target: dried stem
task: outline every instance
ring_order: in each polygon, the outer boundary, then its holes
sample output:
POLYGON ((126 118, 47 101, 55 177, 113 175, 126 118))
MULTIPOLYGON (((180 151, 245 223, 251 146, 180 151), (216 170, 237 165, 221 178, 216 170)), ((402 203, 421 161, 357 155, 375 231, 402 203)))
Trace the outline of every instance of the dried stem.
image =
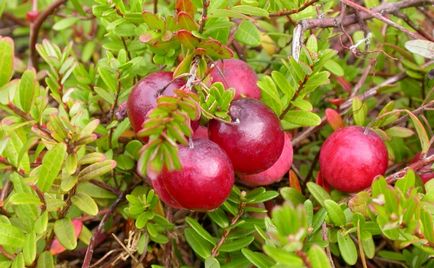
POLYGON ((109 209, 109 211, 104 215, 99 224, 97 228, 93 234, 88 247, 87 248, 86 252, 82 266, 82 268, 89 268, 92 258, 97 239, 97 237, 101 234, 104 227, 106 221, 108 220, 109 216, 111 216, 115 209, 123 199, 126 193, 127 192, 122 192, 118 197, 112 204, 109 209))
POLYGON ((206 23, 207 17, 207 12, 210 2, 210 0, 203 0, 203 7, 202 12, 201 19, 199 27, 199 33, 202 33, 204 29, 206 23))
POLYGON ((386 179, 387 183, 391 184, 395 182, 399 179, 403 177, 408 171, 410 169, 417 171, 422 168, 433 163, 434 163, 434 155, 430 155, 430 156, 422 158, 422 159, 414 163, 413 163, 397 172, 394 173, 386 177, 386 179))
MULTIPOLYGON (((374 13, 381 14, 388 14, 393 13, 399 10, 411 7, 417 7, 425 5, 434 5, 434 0, 404 0, 399 2, 387 3, 382 4, 370 10, 374 13)), ((301 22, 304 30, 315 28, 319 28, 340 27, 340 22, 339 24, 338 18, 320 18, 318 19, 311 19, 305 20, 301 22)), ((367 20, 373 18, 372 14, 363 12, 358 19, 356 14, 349 15, 341 22, 343 26, 351 25, 359 22, 359 19, 363 20, 367 20)))
POLYGON ((393 27, 398 29, 414 39, 418 39, 422 37, 417 33, 411 32, 404 27, 376 12, 358 4, 350 0, 340 0, 344 3, 349 6, 350 6, 355 9, 366 13, 370 15, 370 16, 382 21, 387 24, 393 27))
POLYGON ((40 29, 45 20, 51 15, 55 12, 55 10, 68 1, 66 0, 57 0, 52 3, 41 13, 39 15, 33 24, 31 25, 30 30, 30 38, 29 36, 30 42, 29 46, 30 50, 30 61, 29 65, 34 67, 37 71, 37 65, 38 55, 36 51, 36 45, 40 29))
POLYGON ((312 0, 305 2, 303 5, 298 8, 290 10, 286 10, 273 13, 270 13, 269 16, 272 17, 287 16, 298 13, 302 11, 308 7, 313 5, 314 4, 320 0, 312 0))

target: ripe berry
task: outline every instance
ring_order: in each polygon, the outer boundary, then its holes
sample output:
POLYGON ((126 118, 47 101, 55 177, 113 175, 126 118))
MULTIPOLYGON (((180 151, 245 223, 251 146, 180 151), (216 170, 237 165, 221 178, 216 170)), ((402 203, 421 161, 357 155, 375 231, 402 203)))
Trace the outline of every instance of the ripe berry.
POLYGON ((231 124, 216 120, 211 120, 209 124, 209 138, 220 146, 228 155, 232 162, 235 171, 245 174, 253 174, 261 172, 272 166, 277 160, 282 152, 284 141, 284 134, 281 128, 279 119, 271 110, 259 101, 252 99, 240 99, 233 102, 230 108, 229 114, 232 120, 231 124))
POLYGON ((374 178, 378 175, 383 175, 387 169, 388 157, 387 149, 382 139, 376 133, 369 129, 356 126, 350 126, 338 130, 328 137, 322 146, 319 160, 321 177, 331 186, 343 192, 356 192, 364 189, 370 186, 374 178))
POLYGON ((142 125, 146 119, 148 112, 156 106, 157 98, 162 95, 166 95, 170 96, 174 95, 174 90, 178 89, 184 86, 184 81, 180 79, 173 80, 173 73, 169 72, 156 72, 147 76, 140 81, 138 83, 133 89, 129 96, 127 103, 127 112, 131 125, 135 132, 137 132, 142 129, 142 125))
POLYGON ((35 22, 39 14, 40 13, 36 10, 32 10, 34 11, 28 11, 26 14, 26 20, 31 23, 35 22))
POLYGON ((284 146, 280 156, 276 162, 272 166, 266 170, 256 174, 248 175, 240 175, 239 180, 244 184, 250 186, 262 186, 271 184, 280 181, 284 175, 288 172, 292 164, 293 158, 293 150, 291 140, 287 134, 285 134, 284 142, 284 146))
POLYGON ((206 139, 193 139, 191 146, 187 147, 183 146, 179 148, 179 156, 182 167, 182 170, 170 171, 164 170, 157 178, 152 180, 152 184, 159 197, 167 204, 176 208, 182 208, 201 211, 211 210, 220 206, 226 199, 229 195, 234 182, 234 173, 232 165, 229 159, 225 153, 218 145, 211 141, 206 139))
POLYGON ((247 63, 237 59, 224 59, 226 60, 217 61, 212 69, 210 73, 213 82, 222 82, 226 89, 227 88, 231 87, 235 89, 235 95, 234 99, 238 99, 241 97, 247 97, 256 99, 260 99, 261 94, 260 90, 257 85, 257 76, 256 74, 247 63))
POLYGON ((198 126, 198 127, 193 134, 193 138, 201 138, 208 139, 208 128, 207 128, 203 126, 198 126))

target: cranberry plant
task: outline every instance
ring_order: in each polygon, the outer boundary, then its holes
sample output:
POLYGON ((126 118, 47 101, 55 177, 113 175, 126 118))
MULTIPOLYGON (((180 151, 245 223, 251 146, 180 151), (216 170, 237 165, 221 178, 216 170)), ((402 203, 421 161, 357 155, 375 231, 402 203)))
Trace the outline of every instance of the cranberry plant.
POLYGON ((243 0, 239 1, 179 0, 175 1, 117 0, 0 0, 0 263, 0 267, 203 267, 425 267, 434 266, 434 159, 433 143, 434 107, 432 0, 377 1, 273 0, 243 0))

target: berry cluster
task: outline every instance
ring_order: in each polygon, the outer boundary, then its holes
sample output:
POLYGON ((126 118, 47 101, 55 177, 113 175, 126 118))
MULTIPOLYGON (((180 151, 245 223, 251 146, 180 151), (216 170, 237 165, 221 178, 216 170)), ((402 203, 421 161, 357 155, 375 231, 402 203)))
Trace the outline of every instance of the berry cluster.
MULTIPOLYGON (((215 209, 221 205, 229 195, 235 180, 235 173, 239 182, 248 186, 264 186, 280 181, 290 169, 293 159, 293 150, 290 136, 282 130, 279 119, 276 114, 259 100, 261 95, 258 87, 256 74, 245 62, 235 59, 218 61, 210 68, 210 82, 222 82, 225 88, 234 88, 235 96, 229 110, 230 122, 213 119, 208 122, 208 126, 202 126, 196 121, 191 124, 193 130, 196 130, 188 146, 179 146, 179 158, 182 166, 181 170, 169 171, 165 169, 157 176, 150 179, 156 192, 164 202, 172 207, 203 211, 215 209)), ((370 186, 374 178, 386 171, 388 160, 387 150, 384 143, 378 135, 366 128, 352 126, 338 130, 329 137, 322 146, 320 154, 320 174, 324 183, 344 192, 356 192, 370 186)), ((132 127, 136 132, 140 131, 149 111, 155 107, 157 98, 164 95, 173 96, 175 89, 182 88, 185 84, 182 79, 173 79, 173 72, 157 72, 147 76, 138 83, 132 91, 128 99, 127 110, 132 127)))

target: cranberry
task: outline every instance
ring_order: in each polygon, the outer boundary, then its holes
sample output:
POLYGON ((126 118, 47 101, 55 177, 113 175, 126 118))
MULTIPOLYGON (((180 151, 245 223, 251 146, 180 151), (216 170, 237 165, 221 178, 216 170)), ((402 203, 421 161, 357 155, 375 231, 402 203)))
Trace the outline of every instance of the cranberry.
POLYGON ((156 192, 163 201, 170 206, 177 208, 182 208, 201 211, 211 210, 220 206, 226 199, 229 195, 234 182, 234 173, 232 165, 229 159, 225 153, 218 145, 211 141, 206 139, 193 139, 192 144, 188 147, 181 146, 179 149, 179 156, 182 167, 182 170, 171 171, 163 170, 157 178, 151 181, 156 192))
POLYGON ((257 76, 256 74, 247 63, 237 59, 224 59, 226 60, 217 61, 212 69, 210 73, 213 82, 222 82, 226 89, 231 87, 235 89, 235 99, 239 99, 241 97, 247 97, 256 99, 260 99, 261 94, 260 90, 257 85, 257 76))
POLYGON ((209 138, 218 144, 222 149, 226 151, 234 166, 235 171, 245 174, 253 174, 261 172, 271 167, 277 160, 281 154, 284 142, 284 134, 281 128, 279 119, 271 110, 259 101, 252 99, 239 99, 232 103, 229 113, 232 118, 232 123, 227 123, 216 120, 211 120, 209 124, 209 138))
POLYGON ((133 129, 136 132, 140 131, 149 111, 155 107, 156 105, 157 98, 162 95, 166 95, 170 96, 174 95, 174 90, 178 89, 184 86, 184 81, 180 79, 173 80, 173 72, 156 72, 147 76, 140 81, 138 83, 133 89, 129 96, 127 103, 127 112, 133 129))
POLYGON ((378 175, 383 175, 387 169, 388 159, 388 155, 386 147, 382 139, 376 133, 369 129, 356 126, 350 126, 338 130, 328 137, 322 146, 319 160, 321 177, 331 186, 343 192, 356 192, 364 189, 370 186, 374 178, 378 175))
POLYGON ((198 127, 195 131, 193 135, 193 138, 201 138, 208 139, 208 128, 207 128, 203 126, 198 126, 198 127))
POLYGON ((256 174, 248 175, 240 175, 239 180, 244 184, 251 186, 262 186, 271 184, 280 181, 284 175, 288 172, 291 167, 293 159, 293 150, 291 140, 288 134, 285 134, 284 142, 284 146, 280 156, 276 162, 272 166, 266 170, 256 174))

